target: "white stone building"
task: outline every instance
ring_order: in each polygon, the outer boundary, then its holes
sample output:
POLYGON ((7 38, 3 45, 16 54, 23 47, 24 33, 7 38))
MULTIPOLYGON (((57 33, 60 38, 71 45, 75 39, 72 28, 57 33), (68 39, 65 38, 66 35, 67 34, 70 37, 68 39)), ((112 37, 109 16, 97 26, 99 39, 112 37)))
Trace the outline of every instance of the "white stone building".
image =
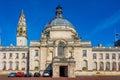
POLYGON ((18 71, 28 71, 28 70, 33 73, 35 72, 39 72, 43 74, 45 70, 49 70, 51 69, 53 74, 52 77, 58 77, 62 76, 73 77, 85 75, 92 75, 90 76, 97 75, 120 75, 120 47, 116 47, 112 46, 108 47, 104 47, 100 44, 99 46, 95 47, 92 46, 90 41, 86 42, 81 39, 78 35, 78 34, 74 28, 74 27, 69 21, 62 17, 62 9, 59 5, 56 9, 56 15, 54 19, 53 19, 49 22, 48 23, 43 31, 41 36, 41 40, 35 41, 31 41, 29 46, 27 46, 27 33, 26 20, 23 11, 21 13, 20 18, 18 24, 16 40, 16 46, 10 45, 12 46, 5 47, 1 46, 0 49, 0 72, 1 74, 6 73, 13 71, 17 72, 18 71))

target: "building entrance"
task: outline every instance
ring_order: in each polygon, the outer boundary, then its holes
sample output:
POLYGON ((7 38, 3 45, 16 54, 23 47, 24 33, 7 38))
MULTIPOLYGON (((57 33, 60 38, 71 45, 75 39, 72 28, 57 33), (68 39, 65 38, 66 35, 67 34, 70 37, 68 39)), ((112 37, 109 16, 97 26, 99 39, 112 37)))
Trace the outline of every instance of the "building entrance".
POLYGON ((61 66, 59 67, 60 71, 60 77, 68 77, 68 66, 61 66))

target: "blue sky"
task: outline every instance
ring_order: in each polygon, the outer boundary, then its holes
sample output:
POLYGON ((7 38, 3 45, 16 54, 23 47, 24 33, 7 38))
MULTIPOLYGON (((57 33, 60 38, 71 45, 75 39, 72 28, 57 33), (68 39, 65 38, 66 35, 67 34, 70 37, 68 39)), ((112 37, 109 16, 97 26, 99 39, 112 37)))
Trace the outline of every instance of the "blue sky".
POLYGON ((91 41, 93 46, 97 46, 99 42, 100 43, 101 43, 105 46, 113 46, 114 40, 114 32, 116 28, 116 32, 120 33, 120 0, 0 0, 0 33, 2 41, 2 45, 5 46, 9 46, 10 44, 11 43, 16 44, 16 32, 18 21, 20 14, 20 13, 23 8, 26 18, 27 22, 28 36, 28 41, 33 40, 40 40, 41 35, 42 31, 45 27, 45 26, 49 21, 55 17, 55 10, 58 5, 61 5, 63 9, 63 17, 70 21, 74 26, 74 27, 78 33, 82 38, 83 41, 91 41))

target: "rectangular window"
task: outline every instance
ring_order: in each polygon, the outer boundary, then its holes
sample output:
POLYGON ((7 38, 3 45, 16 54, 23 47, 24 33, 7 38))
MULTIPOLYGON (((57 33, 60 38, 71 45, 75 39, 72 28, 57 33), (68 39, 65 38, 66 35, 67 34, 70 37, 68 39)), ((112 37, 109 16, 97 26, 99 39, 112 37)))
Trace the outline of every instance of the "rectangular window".
POLYGON ((118 55, 118 59, 120 59, 120 52, 118 55))
POLYGON ((93 53, 93 59, 97 59, 96 53, 93 53))
POLYGON ((6 59, 6 53, 3 53, 3 59, 6 59))
POLYGON ((116 54, 114 52, 112 55, 112 59, 116 59, 116 54))
POLYGON ((18 59, 19 58, 19 54, 17 52, 16 54, 16 59, 18 59))
POLYGON ((85 50, 83 50, 83 57, 87 57, 87 51, 85 50))
POLYGON ((100 53, 100 59, 103 59, 103 55, 104 54, 100 53))
POLYGON ((38 50, 35 50, 35 56, 38 56, 38 50))
POLYGON ((22 59, 25 59, 25 53, 22 53, 22 59))
POLYGON ((106 53, 106 59, 109 59, 109 53, 106 53))
POLYGON ((9 54, 9 59, 13 58, 12 57, 12 53, 9 54))

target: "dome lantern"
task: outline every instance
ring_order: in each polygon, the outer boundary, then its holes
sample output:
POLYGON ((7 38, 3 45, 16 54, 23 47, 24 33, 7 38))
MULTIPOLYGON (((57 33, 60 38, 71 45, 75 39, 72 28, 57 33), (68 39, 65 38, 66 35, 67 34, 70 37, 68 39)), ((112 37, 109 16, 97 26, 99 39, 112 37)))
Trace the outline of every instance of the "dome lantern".
POLYGON ((62 12, 63 14, 62 9, 62 8, 59 4, 58 7, 56 9, 56 18, 62 18, 62 12))

